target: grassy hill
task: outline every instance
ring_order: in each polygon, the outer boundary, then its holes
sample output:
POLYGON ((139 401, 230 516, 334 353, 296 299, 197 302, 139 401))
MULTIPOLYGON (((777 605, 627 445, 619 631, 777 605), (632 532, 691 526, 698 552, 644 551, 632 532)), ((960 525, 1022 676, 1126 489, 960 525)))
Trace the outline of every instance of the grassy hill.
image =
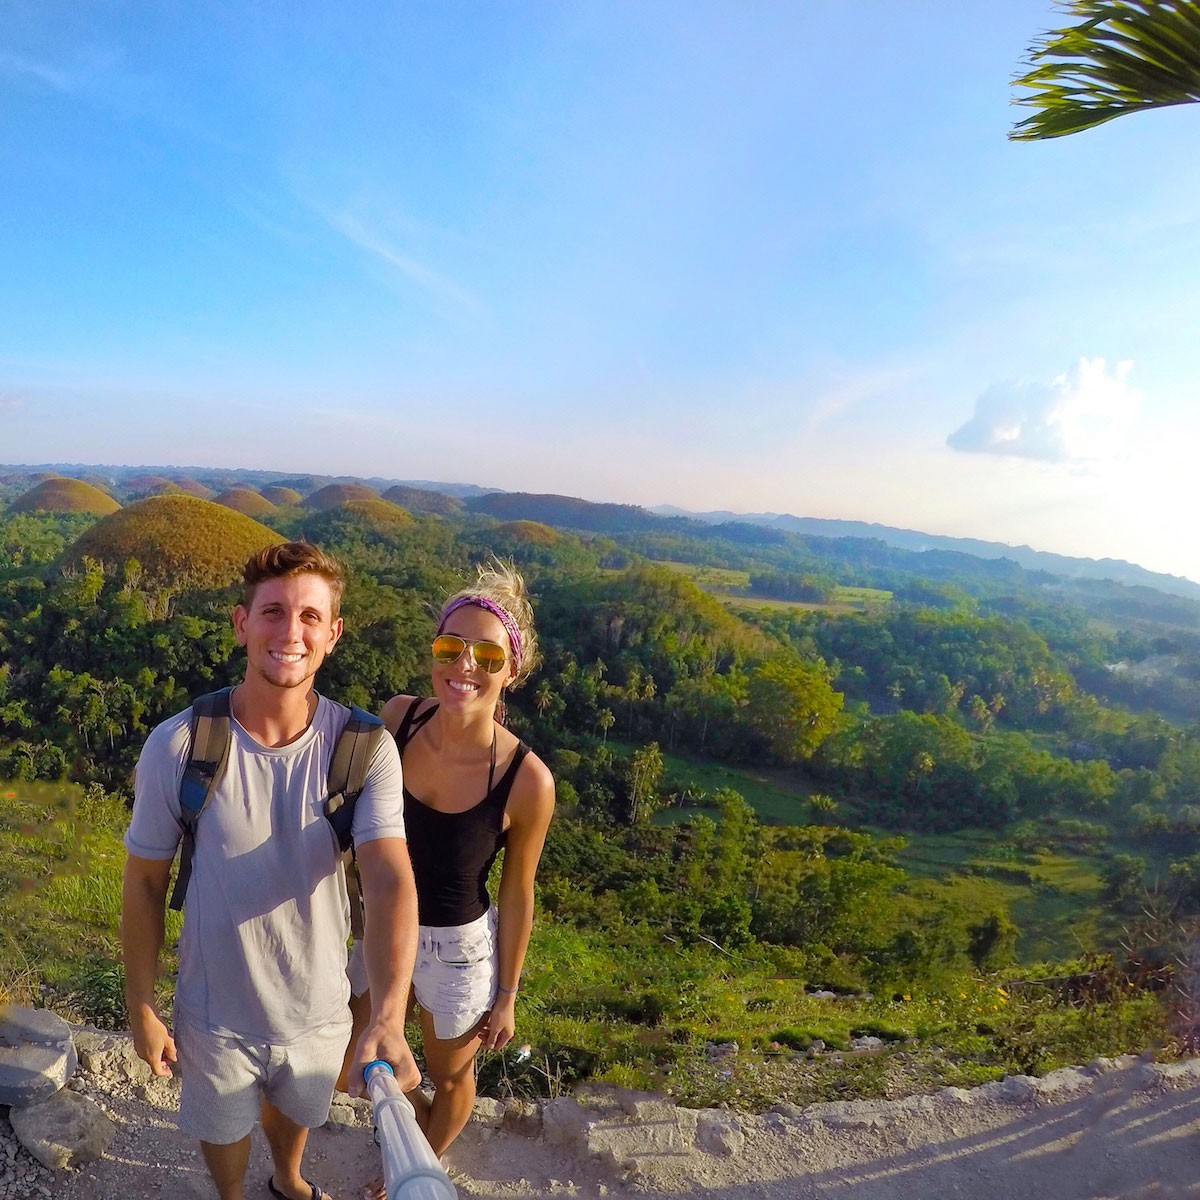
POLYGON ((445 494, 405 485, 396 485, 383 493, 384 499, 391 501, 411 511, 445 516, 462 514, 464 510, 462 503, 456 498, 445 494))
POLYGON ((46 480, 18 497, 9 508, 13 512, 83 512, 106 516, 120 510, 118 502, 92 485, 76 479, 61 477, 54 477, 46 480))
POLYGON ((239 579, 245 560, 256 549, 286 540, 276 532, 231 509, 187 494, 154 497, 131 504, 94 525, 67 550, 66 561, 77 563, 88 557, 111 569, 135 558, 148 578, 165 585, 204 588, 224 586, 239 579))
POLYGON ((292 488, 278 485, 269 485, 261 488, 261 495, 275 505, 281 507, 299 504, 303 498, 301 493, 292 488))
POLYGON ((242 514, 254 518, 268 515, 277 510, 277 505, 261 494, 249 488, 240 487, 227 490, 214 498, 214 503, 222 505, 242 514))
POLYGON ((303 502, 303 506, 311 509, 324 510, 337 507, 350 501, 376 500, 380 499, 379 493, 373 489, 361 484, 330 484, 309 495, 303 502))
POLYGON ((354 499, 346 502, 340 507, 373 528, 384 530, 404 527, 412 524, 413 520, 411 514, 399 505, 385 499, 375 497, 367 499, 354 499))

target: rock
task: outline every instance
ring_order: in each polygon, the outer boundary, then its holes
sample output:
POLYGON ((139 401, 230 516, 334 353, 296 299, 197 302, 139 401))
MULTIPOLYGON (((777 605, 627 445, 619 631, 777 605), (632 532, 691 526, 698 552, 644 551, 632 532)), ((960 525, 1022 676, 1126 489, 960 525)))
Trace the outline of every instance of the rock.
POLYGON ((805 1116, 805 1109, 795 1104, 787 1102, 778 1102, 770 1108, 769 1112, 791 1120, 798 1120, 805 1116))
POLYGON ((0 1017, 0 1105, 24 1106, 48 1099, 61 1089, 76 1070, 78 1060, 67 1023, 49 1010, 7 1006, 0 1017))
POLYGON ((706 1058, 712 1061, 720 1061, 735 1057, 738 1053, 740 1048, 739 1043, 735 1040, 715 1043, 706 1043, 704 1051, 706 1058))
POLYGON ((1093 1078, 1087 1073, 1077 1068, 1062 1068, 1051 1072, 1037 1081, 1037 1093, 1044 1102, 1059 1103, 1090 1091, 1093 1085, 1093 1078))
POLYGON ((517 1098, 508 1101, 505 1107, 503 1127, 521 1136, 532 1138, 541 1137, 543 1130, 543 1120, 542 1107, 534 1101, 517 1098))
POLYGON ((114 1136, 116 1126, 93 1101, 63 1088, 46 1100, 10 1110, 10 1122, 21 1144, 45 1166, 55 1169, 75 1167, 100 1157, 114 1136))
POLYGON ((372 1121, 370 1101, 360 1098, 352 1098, 343 1093, 335 1093, 324 1128, 330 1130, 339 1132, 371 1126, 372 1121))
POLYGON ((1022 1105, 1030 1103, 1037 1099, 1039 1081, 1029 1076, 1020 1075, 985 1084, 976 1089, 976 1095, 981 1099, 1002 1103, 1022 1105))
POLYGON ((84 1027, 75 1031, 73 1038, 78 1055, 80 1067, 89 1074, 111 1074, 133 1083, 146 1083, 155 1078, 150 1066, 137 1055, 130 1035, 112 1033, 84 1027))
POLYGON ((678 1107, 673 1099, 641 1093, 631 1093, 622 1098, 621 1108, 626 1115, 641 1123, 662 1122, 675 1122, 678 1107))
POLYGON ((746 1140, 738 1119, 730 1114, 708 1110, 699 1115, 696 1130, 696 1146, 709 1153, 729 1157, 737 1156, 743 1150, 746 1140))
POLYGON ((818 1038, 814 1038, 807 1049, 810 1056, 816 1056, 824 1053, 827 1047, 823 1039, 818 1038))
POLYGON ((1192 1058, 1169 1063, 1153 1064, 1150 1069, 1154 1071, 1164 1086, 1172 1087, 1189 1086, 1195 1083, 1200 1077, 1200 1059, 1192 1058))
POLYGON ((477 1097, 474 1104, 473 1117, 476 1123, 488 1129, 495 1129, 500 1128, 504 1121, 506 1113, 506 1107, 503 1101, 489 1097, 477 1097))
POLYGON ((865 1035, 852 1039, 850 1045, 850 1049, 854 1051, 867 1052, 872 1052, 880 1050, 884 1047, 884 1043, 882 1039, 876 1036, 865 1035))
POLYGON ((543 1133, 544 1139, 548 1144, 582 1148, 585 1141, 585 1129, 589 1122, 583 1108, 573 1098, 564 1096, 552 1100, 545 1104, 542 1111, 543 1133))

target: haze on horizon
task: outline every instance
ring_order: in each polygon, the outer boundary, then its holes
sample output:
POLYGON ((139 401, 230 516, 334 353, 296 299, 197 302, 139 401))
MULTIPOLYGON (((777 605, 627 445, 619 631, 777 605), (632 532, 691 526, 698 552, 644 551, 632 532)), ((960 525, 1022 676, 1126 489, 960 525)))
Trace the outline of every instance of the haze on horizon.
POLYGON ((1200 110, 1186 107, 1134 116, 1054 143, 1009 144, 1011 79, 1033 37, 1067 19, 1049 0, 939 4, 696 3, 385 6, 152 6, 17 1, 0 31, 0 258, 0 461, 177 464, 463 482, 616 502, 855 519, 1091 557, 1115 557, 1200 581, 1200 551, 1193 533, 1200 426, 1200 340, 1195 336, 1200 110))

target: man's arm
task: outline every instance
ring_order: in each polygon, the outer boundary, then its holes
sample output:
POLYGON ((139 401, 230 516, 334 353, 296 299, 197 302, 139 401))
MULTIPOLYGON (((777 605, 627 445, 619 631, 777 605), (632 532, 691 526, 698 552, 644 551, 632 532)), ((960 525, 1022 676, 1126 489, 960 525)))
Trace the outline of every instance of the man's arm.
POLYGON ((148 859, 130 853, 126 861, 122 893, 121 938, 124 962, 126 1006, 136 1051, 157 1075, 171 1076, 170 1064, 176 1061, 175 1043, 154 1005, 154 992, 159 956, 164 941, 165 911, 172 861, 148 859))
POLYGON ((412 978, 417 938, 417 903, 414 879, 405 839, 384 836, 361 844, 356 851, 366 915, 364 950, 371 1000, 371 1018, 355 1050, 349 1078, 351 1095, 364 1095, 363 1066, 377 1058, 389 1062, 402 1089, 407 1092, 420 1083, 420 1073, 408 1046, 404 1030, 408 993, 412 978))

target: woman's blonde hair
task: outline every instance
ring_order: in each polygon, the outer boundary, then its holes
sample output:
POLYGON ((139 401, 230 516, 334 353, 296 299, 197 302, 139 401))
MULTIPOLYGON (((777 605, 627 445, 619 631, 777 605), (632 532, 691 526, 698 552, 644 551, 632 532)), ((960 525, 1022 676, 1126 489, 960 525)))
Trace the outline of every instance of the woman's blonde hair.
POLYGON ((494 557, 478 565, 476 582, 449 597, 440 611, 438 622, 439 631, 452 611, 465 605, 475 604, 495 613, 505 627, 515 674, 509 686, 515 688, 525 681, 539 663, 538 641, 533 621, 533 614, 523 578, 512 563, 494 557))

